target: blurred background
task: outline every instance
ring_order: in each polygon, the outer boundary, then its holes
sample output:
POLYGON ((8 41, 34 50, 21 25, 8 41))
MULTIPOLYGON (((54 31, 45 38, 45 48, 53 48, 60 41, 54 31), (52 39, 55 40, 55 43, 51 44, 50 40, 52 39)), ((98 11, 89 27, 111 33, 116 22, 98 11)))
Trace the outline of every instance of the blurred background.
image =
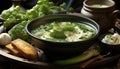
MULTIPOLYGON (((58 5, 63 2, 69 3, 67 2, 73 2, 68 5, 72 5, 70 6, 72 7, 77 11, 79 12, 81 10, 83 3, 84 0, 49 0, 54 2, 58 5)), ((12 5, 12 1, 14 0, 1 0, 0 5, 0 13, 4 10, 10 8, 12 5)), ((29 9, 33 7, 37 2, 37 0, 21 0, 21 4, 24 8, 29 9)), ((119 9, 120 11, 120 0, 114 0, 116 4, 115 8, 116 6, 116 9, 119 9)))

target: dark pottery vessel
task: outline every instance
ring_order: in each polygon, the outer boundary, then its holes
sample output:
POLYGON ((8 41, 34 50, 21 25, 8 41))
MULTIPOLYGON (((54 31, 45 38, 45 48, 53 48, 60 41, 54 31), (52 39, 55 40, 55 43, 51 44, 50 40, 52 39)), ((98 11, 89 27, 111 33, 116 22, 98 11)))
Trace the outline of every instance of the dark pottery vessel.
POLYGON ((115 8, 115 2, 112 0, 99 0, 101 1, 93 0, 86 0, 83 2, 83 6, 81 10, 81 14, 90 18, 94 20, 99 24, 102 31, 100 32, 108 30, 109 29, 114 26, 117 14, 119 11, 116 11, 115 8))
POLYGON ((93 44, 99 33, 100 29, 99 30, 99 25, 94 21, 86 17, 74 15, 68 14, 57 14, 53 15, 49 15, 42 17, 37 18, 33 20, 29 23, 26 26, 26 30, 30 37, 31 37, 32 41, 33 44, 39 48, 44 50, 44 51, 47 56, 48 57, 52 59, 60 59, 70 57, 72 57, 82 53, 86 50, 92 45, 90 44, 93 44), (57 42, 45 40, 39 38, 34 36, 35 35, 31 34, 31 30, 33 30, 35 28, 40 26, 41 25, 42 25, 53 22, 53 21, 68 22, 68 21, 71 22, 83 23, 91 27, 95 30, 96 34, 92 37, 88 39, 83 41, 69 42, 57 42))

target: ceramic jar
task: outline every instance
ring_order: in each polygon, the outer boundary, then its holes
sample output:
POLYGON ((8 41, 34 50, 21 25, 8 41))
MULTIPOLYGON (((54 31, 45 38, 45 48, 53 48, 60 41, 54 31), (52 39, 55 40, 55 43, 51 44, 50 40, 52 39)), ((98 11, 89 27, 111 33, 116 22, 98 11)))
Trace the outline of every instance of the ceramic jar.
POLYGON ((90 18, 96 21, 100 26, 101 30, 105 30, 114 26, 114 22, 116 18, 115 13, 116 13, 119 11, 116 12, 115 9, 115 2, 112 0, 86 0, 83 2, 83 6, 81 10, 81 14, 90 18))

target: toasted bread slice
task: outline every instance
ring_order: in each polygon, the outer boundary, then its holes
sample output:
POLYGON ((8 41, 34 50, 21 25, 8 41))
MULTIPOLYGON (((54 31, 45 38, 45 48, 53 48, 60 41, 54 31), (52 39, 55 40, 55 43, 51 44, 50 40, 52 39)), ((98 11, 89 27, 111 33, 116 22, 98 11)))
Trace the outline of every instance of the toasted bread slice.
POLYGON ((12 45, 13 44, 9 44, 4 47, 9 51, 10 51, 10 53, 16 56, 22 56, 19 51, 15 49, 12 45))
POLYGON ((37 59, 38 55, 37 56, 37 52, 33 46, 27 42, 21 39, 17 39, 15 40, 14 40, 11 42, 14 47, 26 58, 31 59, 37 59))

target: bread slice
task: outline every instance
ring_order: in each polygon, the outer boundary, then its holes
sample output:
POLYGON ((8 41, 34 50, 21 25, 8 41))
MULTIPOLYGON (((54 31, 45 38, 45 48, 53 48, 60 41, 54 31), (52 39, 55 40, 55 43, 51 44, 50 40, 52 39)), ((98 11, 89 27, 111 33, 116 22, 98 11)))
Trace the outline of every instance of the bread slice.
POLYGON ((9 44, 4 47, 9 51, 10 51, 10 53, 16 56, 22 56, 19 51, 15 49, 12 45, 13 44, 9 44))
POLYGON ((36 60, 38 56, 37 53, 37 52, 33 46, 27 42, 21 39, 16 39, 12 41, 11 44, 22 54, 25 58, 32 59, 36 60))

